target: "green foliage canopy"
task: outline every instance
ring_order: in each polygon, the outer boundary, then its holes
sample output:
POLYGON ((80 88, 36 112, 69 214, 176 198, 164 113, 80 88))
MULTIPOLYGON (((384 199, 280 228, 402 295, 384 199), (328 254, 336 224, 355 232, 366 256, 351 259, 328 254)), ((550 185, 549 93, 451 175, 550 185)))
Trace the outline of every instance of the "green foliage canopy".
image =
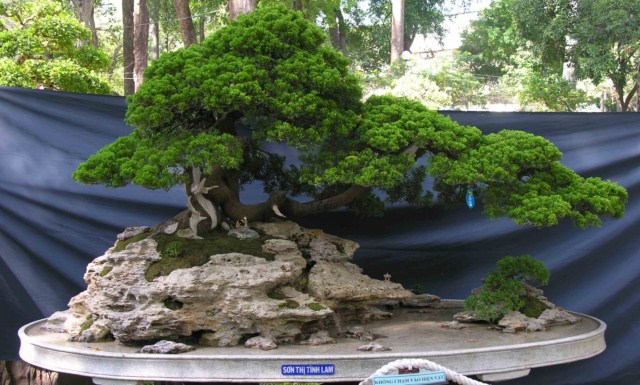
POLYGON ((107 82, 100 77, 99 73, 107 68, 109 59, 105 54, 89 45, 78 46, 79 41, 90 41, 90 32, 54 0, 10 0, 0 4, 0 85, 34 88, 40 86, 47 88, 76 92, 106 94, 111 91, 107 82))
POLYGON ((468 28, 461 33, 462 44, 458 50, 471 54, 473 58, 471 69, 473 73, 485 75, 500 76, 506 72, 506 66, 513 64, 512 57, 524 43, 518 34, 511 8, 511 0, 500 0, 492 2, 490 6, 482 11, 479 18, 471 22, 468 28))
POLYGON ((498 261, 496 270, 489 273, 484 280, 481 289, 465 300, 465 309, 476 314, 479 318, 494 322, 510 311, 522 311, 526 304, 525 297, 526 292, 524 284, 536 283, 542 285, 546 285, 551 274, 542 262, 534 260, 529 256, 516 257, 507 256, 498 261))
POLYGON ((550 226, 567 217, 580 227, 600 224, 601 216, 622 216, 627 198, 627 192, 617 184, 594 178, 584 179, 560 164, 561 153, 544 138, 517 131, 505 131, 485 136, 477 128, 462 126, 414 101, 390 96, 375 96, 362 103, 358 80, 349 73, 347 60, 325 44, 325 38, 320 30, 297 13, 280 6, 261 8, 215 33, 202 44, 164 55, 150 66, 145 74, 145 81, 129 102, 127 121, 135 127, 132 133, 105 147, 80 166, 74 175, 77 181, 118 186, 134 183, 150 188, 169 188, 175 184, 192 182, 190 170, 201 169, 208 186, 216 185, 207 196, 234 219, 231 209, 242 206, 237 195, 242 184, 254 180, 262 180, 268 193, 288 195, 281 207, 296 216, 347 205, 359 211, 381 211, 385 203, 403 201, 428 205, 431 192, 422 189, 427 173, 435 179, 435 189, 441 201, 462 203, 465 190, 473 187, 484 201, 487 214, 492 217, 506 215, 522 225, 550 226), (264 149, 264 142, 285 143, 298 149, 301 166, 287 165, 283 158, 264 149), (288 197, 304 193, 317 199, 307 207, 288 197), (385 192, 386 201, 371 192, 374 187, 385 192))
POLYGON ((476 71, 492 75, 503 75, 509 66, 519 66, 518 59, 521 51, 529 52, 527 66, 536 75, 529 78, 554 84, 552 92, 539 96, 538 100, 553 100, 550 94, 562 92, 562 98, 570 104, 585 99, 580 95, 567 93, 569 86, 557 80, 562 74, 563 64, 568 62, 574 67, 578 78, 592 80, 596 85, 607 78, 613 83, 619 111, 628 111, 631 100, 638 90, 637 70, 640 62, 640 31, 638 19, 640 10, 640 0, 542 0, 496 0, 482 13, 481 18, 471 24, 471 28, 463 34, 463 43, 461 50, 474 54, 476 71))

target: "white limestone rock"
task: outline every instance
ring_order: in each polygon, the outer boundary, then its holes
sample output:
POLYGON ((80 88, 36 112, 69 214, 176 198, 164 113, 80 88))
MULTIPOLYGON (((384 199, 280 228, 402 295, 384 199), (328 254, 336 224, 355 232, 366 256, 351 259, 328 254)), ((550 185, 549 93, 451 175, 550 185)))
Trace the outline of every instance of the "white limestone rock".
MULTIPOLYGON (((262 250, 273 255, 273 260, 235 252, 213 255, 203 265, 178 269, 148 281, 145 275, 152 264, 161 260, 156 241, 149 238, 128 245, 121 252, 112 248, 89 264, 84 277, 88 289, 69 300, 69 310, 54 314, 45 326, 48 330, 65 331, 76 341, 97 341, 110 335, 120 342, 130 344, 154 340, 171 340, 201 334, 199 344, 214 346, 231 346, 256 335, 269 339, 276 344, 298 342, 302 337, 321 330, 322 322, 339 310, 354 313, 360 321, 391 315, 379 309, 369 307, 374 304, 407 298, 413 295, 398 284, 370 279, 357 266, 344 261, 351 258, 357 247, 356 243, 326 234, 319 230, 306 230, 289 221, 275 224, 251 224, 263 233, 274 237, 263 242, 262 250), (314 262, 304 258, 301 248, 322 254, 309 272, 308 267, 314 262)), ((317 335, 311 341, 324 339, 317 335)), ((176 235, 186 235, 177 230, 176 235)))
POLYGON ((260 234, 258 232, 247 227, 237 227, 239 228, 234 228, 229 230, 228 235, 242 240, 249 239, 258 239, 260 238, 260 234))
POLYGON ((458 322, 465 323, 480 322, 487 321, 477 317, 475 313, 467 311, 457 312, 453 317, 453 320, 458 322))
POLYGON ((258 349, 266 351, 276 349, 278 348, 278 345, 272 340, 268 338, 257 336, 258 337, 253 337, 247 340, 244 345, 248 348, 258 349))
POLYGON ((329 332, 325 330, 319 330, 318 332, 311 334, 307 340, 301 342, 302 345, 306 345, 315 346, 329 344, 334 344, 337 342, 329 334, 329 332))
POLYGON ((251 227, 264 234, 267 236, 279 239, 289 240, 294 239, 302 233, 302 229, 297 223, 290 221, 280 221, 278 222, 259 222, 251 223, 251 227))
POLYGON ((310 271, 308 289, 309 294, 319 299, 336 302, 378 301, 392 299, 403 299, 411 297, 413 294, 409 291, 404 289, 400 284, 387 281, 376 280, 364 275, 359 267, 349 262, 343 263, 336 262, 320 261, 315 264, 310 271))
POLYGON ((429 294, 415 294, 410 297, 403 299, 401 302, 403 306, 410 307, 420 308, 421 307, 432 307, 441 301, 441 298, 435 295, 429 294))
POLYGON ((194 351, 195 347, 181 343, 177 343, 172 341, 162 340, 152 345, 147 345, 143 347, 140 351, 140 353, 155 354, 176 354, 194 351))
POLYGON ((520 331, 526 330, 528 326, 532 319, 517 311, 513 311, 504 315, 504 317, 497 324, 502 327, 502 332, 513 333, 520 331))
POLYGON ((373 341, 379 338, 386 338, 386 336, 379 334, 373 333, 367 330, 363 327, 359 325, 347 327, 346 331, 343 335, 347 338, 352 338, 357 339, 363 341, 373 341))
POLYGON ((562 309, 557 307, 545 310, 540 316, 539 319, 546 321, 548 325, 561 325, 574 324, 581 321, 581 319, 562 309))
POLYGON ((116 236, 117 240, 122 241, 129 239, 133 237, 141 234, 148 233, 151 229, 150 227, 144 226, 140 226, 138 227, 126 227, 124 231, 116 236))
POLYGON ((363 345, 357 348, 358 351, 371 351, 375 352, 384 351, 389 351, 392 349, 390 348, 382 345, 375 342, 370 342, 369 344, 365 345, 363 345))
MULTIPOLYGON (((303 229, 302 233, 295 238, 296 243, 302 248, 309 248, 313 250, 313 252, 323 254, 322 247, 324 245, 332 244, 340 255, 340 257, 318 258, 319 259, 332 260, 348 261, 352 259, 356 251, 359 247, 358 243, 335 236, 318 229, 303 229), (316 242, 314 246, 314 241, 316 242)), ((328 253, 334 254, 334 247, 329 247, 328 253)))
POLYGON ((549 329, 548 323, 546 320, 538 318, 534 318, 529 320, 529 322, 526 329, 527 332, 534 332, 545 331, 549 329))
POLYGON ((461 329, 466 328, 469 326, 465 324, 464 324, 454 320, 455 321, 444 322, 440 324, 441 327, 447 329, 457 330, 461 329))

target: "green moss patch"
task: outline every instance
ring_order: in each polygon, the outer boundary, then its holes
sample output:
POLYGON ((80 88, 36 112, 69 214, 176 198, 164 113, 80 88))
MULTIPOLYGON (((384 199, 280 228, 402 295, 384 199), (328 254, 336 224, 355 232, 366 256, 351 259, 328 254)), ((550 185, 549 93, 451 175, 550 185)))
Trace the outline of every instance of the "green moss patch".
POLYGON ((287 298, 286 296, 277 291, 272 291, 267 294, 268 297, 275 300, 283 300, 287 298))
POLYGON ((288 299, 281 305, 280 304, 280 308, 293 309, 299 308, 300 306, 300 304, 294 300, 288 299))
POLYGON ((168 257, 175 258, 180 257, 183 253, 184 252, 183 245, 181 242, 174 241, 174 242, 169 243, 165 249, 163 254, 168 257))
POLYGON ((528 317, 537 318, 549 307, 539 300, 535 298, 529 297, 525 297, 524 300, 525 304, 519 311, 528 317))
POLYGON ((100 276, 103 277, 104 277, 110 273, 113 269, 113 267, 111 266, 105 266, 100 273, 100 276))
POLYGON ((86 320, 80 325, 80 331, 84 331, 88 329, 92 326, 94 321, 92 317, 90 316, 88 316, 86 320))
POLYGON ((127 239, 123 241, 119 240, 116 243, 113 249, 113 252, 117 252, 122 251, 130 244, 140 241, 149 237, 150 233, 144 233, 137 235, 127 239))
POLYGON ((202 235, 203 239, 191 239, 181 238, 176 235, 158 234, 151 237, 157 242, 161 260, 151 264, 144 275, 148 282, 160 276, 166 276, 175 270, 203 265, 209 261, 210 256, 214 255, 234 252, 252 255, 274 261, 274 254, 262 252, 262 246, 266 237, 253 240, 241 240, 227 235, 225 231, 216 230, 202 235))
POLYGON ((318 303, 311 303, 307 305, 308 308, 314 311, 318 311, 326 309, 325 308, 324 306, 318 303))

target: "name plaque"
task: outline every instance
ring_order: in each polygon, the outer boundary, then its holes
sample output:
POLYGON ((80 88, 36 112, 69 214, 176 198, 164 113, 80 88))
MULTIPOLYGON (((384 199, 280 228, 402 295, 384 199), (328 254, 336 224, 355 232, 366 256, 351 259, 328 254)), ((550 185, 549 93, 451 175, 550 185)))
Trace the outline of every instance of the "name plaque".
POLYGON ((412 374, 390 375, 373 377, 373 385, 424 385, 443 384, 447 384, 448 382, 444 371, 427 371, 419 373, 412 374))
POLYGON ((281 374, 285 376, 304 376, 308 375, 327 376, 331 376, 335 374, 335 364, 283 364, 281 367, 281 374))

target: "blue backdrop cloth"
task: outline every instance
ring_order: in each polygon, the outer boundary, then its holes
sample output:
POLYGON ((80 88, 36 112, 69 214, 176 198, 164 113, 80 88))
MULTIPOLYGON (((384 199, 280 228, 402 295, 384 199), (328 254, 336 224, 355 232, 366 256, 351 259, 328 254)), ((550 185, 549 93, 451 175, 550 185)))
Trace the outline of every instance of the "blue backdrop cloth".
MULTIPOLYGON (((443 112, 462 124, 476 126, 487 133, 503 129, 518 129, 541 135, 555 143, 564 154, 563 163, 584 176, 597 176, 615 181, 628 189, 630 198, 624 219, 606 220, 602 228, 579 230, 567 223, 552 228, 540 229, 517 226, 507 219, 489 220, 483 216, 480 200, 472 210, 463 205, 457 210, 417 209, 402 206, 392 207, 382 219, 362 219, 342 210, 302 219, 302 224, 357 241, 361 246, 354 259, 368 275, 380 278, 387 272, 406 287, 419 283, 429 292, 445 298, 464 298, 504 255, 530 255, 544 262, 552 271, 551 281, 544 291, 553 302, 568 309, 596 316, 607 323, 607 350, 601 355, 584 361, 533 370, 529 377, 510 381, 505 384, 636 384, 640 378, 640 329, 638 325, 640 304, 640 249, 637 237, 640 219, 640 120, 637 114, 443 112)), ((0 360, 17 360, 19 342, 16 333, 20 326, 66 308, 68 299, 84 289, 83 275, 86 264, 113 244, 116 235, 126 226, 152 225, 170 217, 186 207, 182 190, 152 191, 134 186, 118 189, 78 184, 70 178, 77 165, 101 147, 130 132, 123 120, 127 104, 123 98, 9 88, 0 88, 0 310, 0 360)), ((250 185, 242 192, 245 201, 258 201, 265 198, 258 185, 250 185)))

